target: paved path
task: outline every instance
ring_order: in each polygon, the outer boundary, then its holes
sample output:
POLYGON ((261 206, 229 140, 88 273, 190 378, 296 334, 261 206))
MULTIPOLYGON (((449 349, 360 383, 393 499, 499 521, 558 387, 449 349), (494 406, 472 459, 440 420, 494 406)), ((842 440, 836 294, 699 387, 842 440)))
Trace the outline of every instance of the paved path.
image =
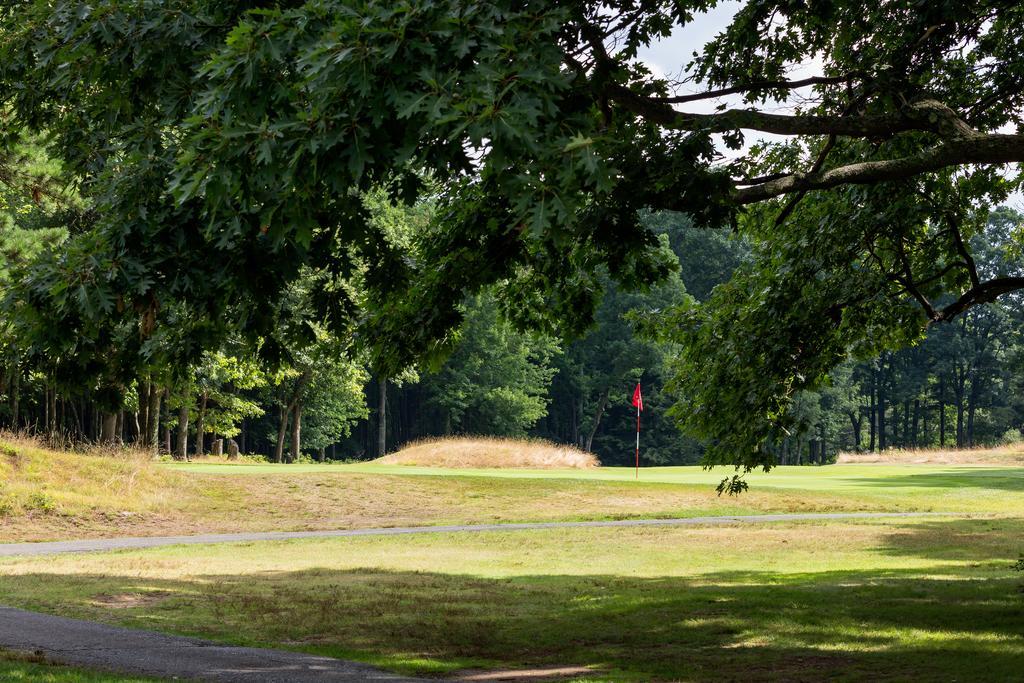
POLYGON ((49 542, 0 544, 0 557, 135 549, 184 544, 201 544, 318 538, 381 536, 433 533, 516 531, 541 529, 718 525, 807 521, 926 517, 933 516, 964 516, 957 513, 927 512, 858 512, 854 513, 805 513, 732 516, 714 516, 662 519, 641 519, 606 521, 522 523, 374 528, 338 530, 283 532, 257 532, 154 537, 130 537, 49 542))
POLYGON ((285 651, 228 646, 201 640, 117 627, 14 609, 0 606, 0 647, 38 653, 53 661, 79 666, 117 671, 121 673, 169 678, 236 683, 248 682, 273 683, 354 683, 362 681, 377 681, 391 683, 415 683, 423 680, 387 673, 366 665, 325 657, 285 651))

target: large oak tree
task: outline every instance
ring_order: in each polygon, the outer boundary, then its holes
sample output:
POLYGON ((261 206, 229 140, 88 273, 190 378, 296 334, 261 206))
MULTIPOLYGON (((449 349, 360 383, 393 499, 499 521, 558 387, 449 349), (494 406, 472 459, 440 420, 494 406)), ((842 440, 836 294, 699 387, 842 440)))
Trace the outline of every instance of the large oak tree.
MULTIPOLYGON (((781 434, 793 392, 816 385, 844 357, 914 340, 927 322, 940 322, 1024 287, 1020 272, 983 276, 967 247, 991 204, 1005 199, 1018 183, 1012 164, 1024 160, 1024 9, 1019 2, 764 0, 744 2, 726 30, 676 65, 687 77, 680 84, 654 76, 636 55, 717 4, 708 0, 611 0, 606 2, 422 0, 383 3, 339 0, 217 2, 212 0, 23 0, 0 8, 0 112, 5 130, 44 132, 76 193, 92 201, 91 218, 49 276, 81 286, 73 300, 56 283, 47 309, 81 324, 82 315, 129 316, 145 338, 159 331, 172 300, 192 310, 190 341, 213 337, 226 324, 272 341, 280 295, 304 267, 318 274, 317 312, 337 334, 355 334, 374 350, 377 366, 395 368, 445 347, 467 294, 496 286, 507 314, 521 324, 573 332, 591 322, 605 271, 628 287, 656 283, 673 268, 637 217, 641 209, 685 211, 698 225, 734 224, 755 242, 755 258, 700 309, 675 311, 660 330, 686 346, 676 382, 680 420, 713 443, 712 456, 749 467, 772 464, 764 445, 781 434), (429 191, 440 216, 419 238, 411 259, 372 227, 361 194, 383 185, 397 201, 413 202, 429 191), (358 263, 374 263, 366 282, 368 307, 357 307, 347 286, 358 263), (693 108, 705 101, 734 102, 705 113, 693 108), (772 134, 770 141, 744 145, 750 135, 772 134)), ((10 164, 0 167, 0 181, 19 182, 10 164)))

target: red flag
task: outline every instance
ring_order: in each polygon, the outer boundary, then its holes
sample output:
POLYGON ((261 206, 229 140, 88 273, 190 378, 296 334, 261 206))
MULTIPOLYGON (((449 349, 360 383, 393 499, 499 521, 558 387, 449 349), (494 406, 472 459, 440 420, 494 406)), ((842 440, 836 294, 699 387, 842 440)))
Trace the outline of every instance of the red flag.
POLYGON ((639 412, 643 410, 643 400, 641 390, 641 386, 639 382, 635 388, 632 400, 632 405, 638 408, 639 412))

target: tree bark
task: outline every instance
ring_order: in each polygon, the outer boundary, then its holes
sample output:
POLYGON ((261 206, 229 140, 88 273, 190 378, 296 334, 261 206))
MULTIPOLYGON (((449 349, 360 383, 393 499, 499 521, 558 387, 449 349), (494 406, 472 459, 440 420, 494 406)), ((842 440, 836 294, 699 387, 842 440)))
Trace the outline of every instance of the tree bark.
POLYGON ((195 455, 198 457, 205 455, 205 415, 208 398, 208 393, 205 389, 200 396, 200 403, 196 421, 196 440, 195 455))
POLYGON ((153 450, 157 450, 159 445, 159 437, 160 415, 161 401, 163 392, 156 384, 151 382, 149 387, 149 391, 147 413, 147 438, 146 445, 153 450))
POLYGON ((117 413, 104 413, 102 417, 101 426, 100 442, 105 445, 113 445, 116 440, 116 435, 117 413))
POLYGON ((279 411, 279 427, 277 435, 277 441, 275 453, 275 463, 283 463, 283 452, 289 413, 289 408, 281 404, 279 411))
POLYGON ((298 461, 301 453, 301 427, 302 403, 297 401, 294 408, 294 412, 292 430, 292 438, 291 455, 292 461, 298 461))
POLYGON ((847 413, 851 423, 851 428, 855 451, 860 453, 862 445, 862 429, 863 415, 857 411, 859 410, 852 410, 847 413))
POLYGON ((869 426, 869 452, 875 452, 876 448, 877 422, 877 402, 876 400, 877 392, 874 375, 873 373, 872 383, 870 391, 869 426))
POLYGON ((177 460, 188 460, 188 429, 190 414, 190 409, 187 393, 179 409, 177 431, 177 440, 175 456, 177 460))

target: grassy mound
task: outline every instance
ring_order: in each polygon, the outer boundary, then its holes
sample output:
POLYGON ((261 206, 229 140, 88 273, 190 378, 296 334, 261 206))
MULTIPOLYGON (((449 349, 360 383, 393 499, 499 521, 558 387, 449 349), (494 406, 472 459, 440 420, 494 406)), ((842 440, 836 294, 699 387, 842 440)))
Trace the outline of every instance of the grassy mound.
POLYGON ((600 464, 594 455, 572 447, 539 440, 523 440, 475 437, 433 439, 417 442, 393 454, 387 455, 374 461, 381 464, 454 468, 534 468, 541 469, 570 468, 583 469, 596 467, 600 464))
POLYGON ((66 519, 99 516, 122 517, 176 507, 174 503, 193 491, 186 477, 156 465, 148 454, 128 449, 81 452, 70 452, 51 450, 28 438, 7 434, 0 436, 0 522, 6 518, 54 516, 66 519))
POLYGON ((908 464, 984 465, 1024 465, 1024 445, 1015 444, 1013 445, 990 448, 950 449, 939 448, 931 449, 898 449, 888 450, 882 453, 840 453, 836 462, 842 464, 867 463, 908 464))

